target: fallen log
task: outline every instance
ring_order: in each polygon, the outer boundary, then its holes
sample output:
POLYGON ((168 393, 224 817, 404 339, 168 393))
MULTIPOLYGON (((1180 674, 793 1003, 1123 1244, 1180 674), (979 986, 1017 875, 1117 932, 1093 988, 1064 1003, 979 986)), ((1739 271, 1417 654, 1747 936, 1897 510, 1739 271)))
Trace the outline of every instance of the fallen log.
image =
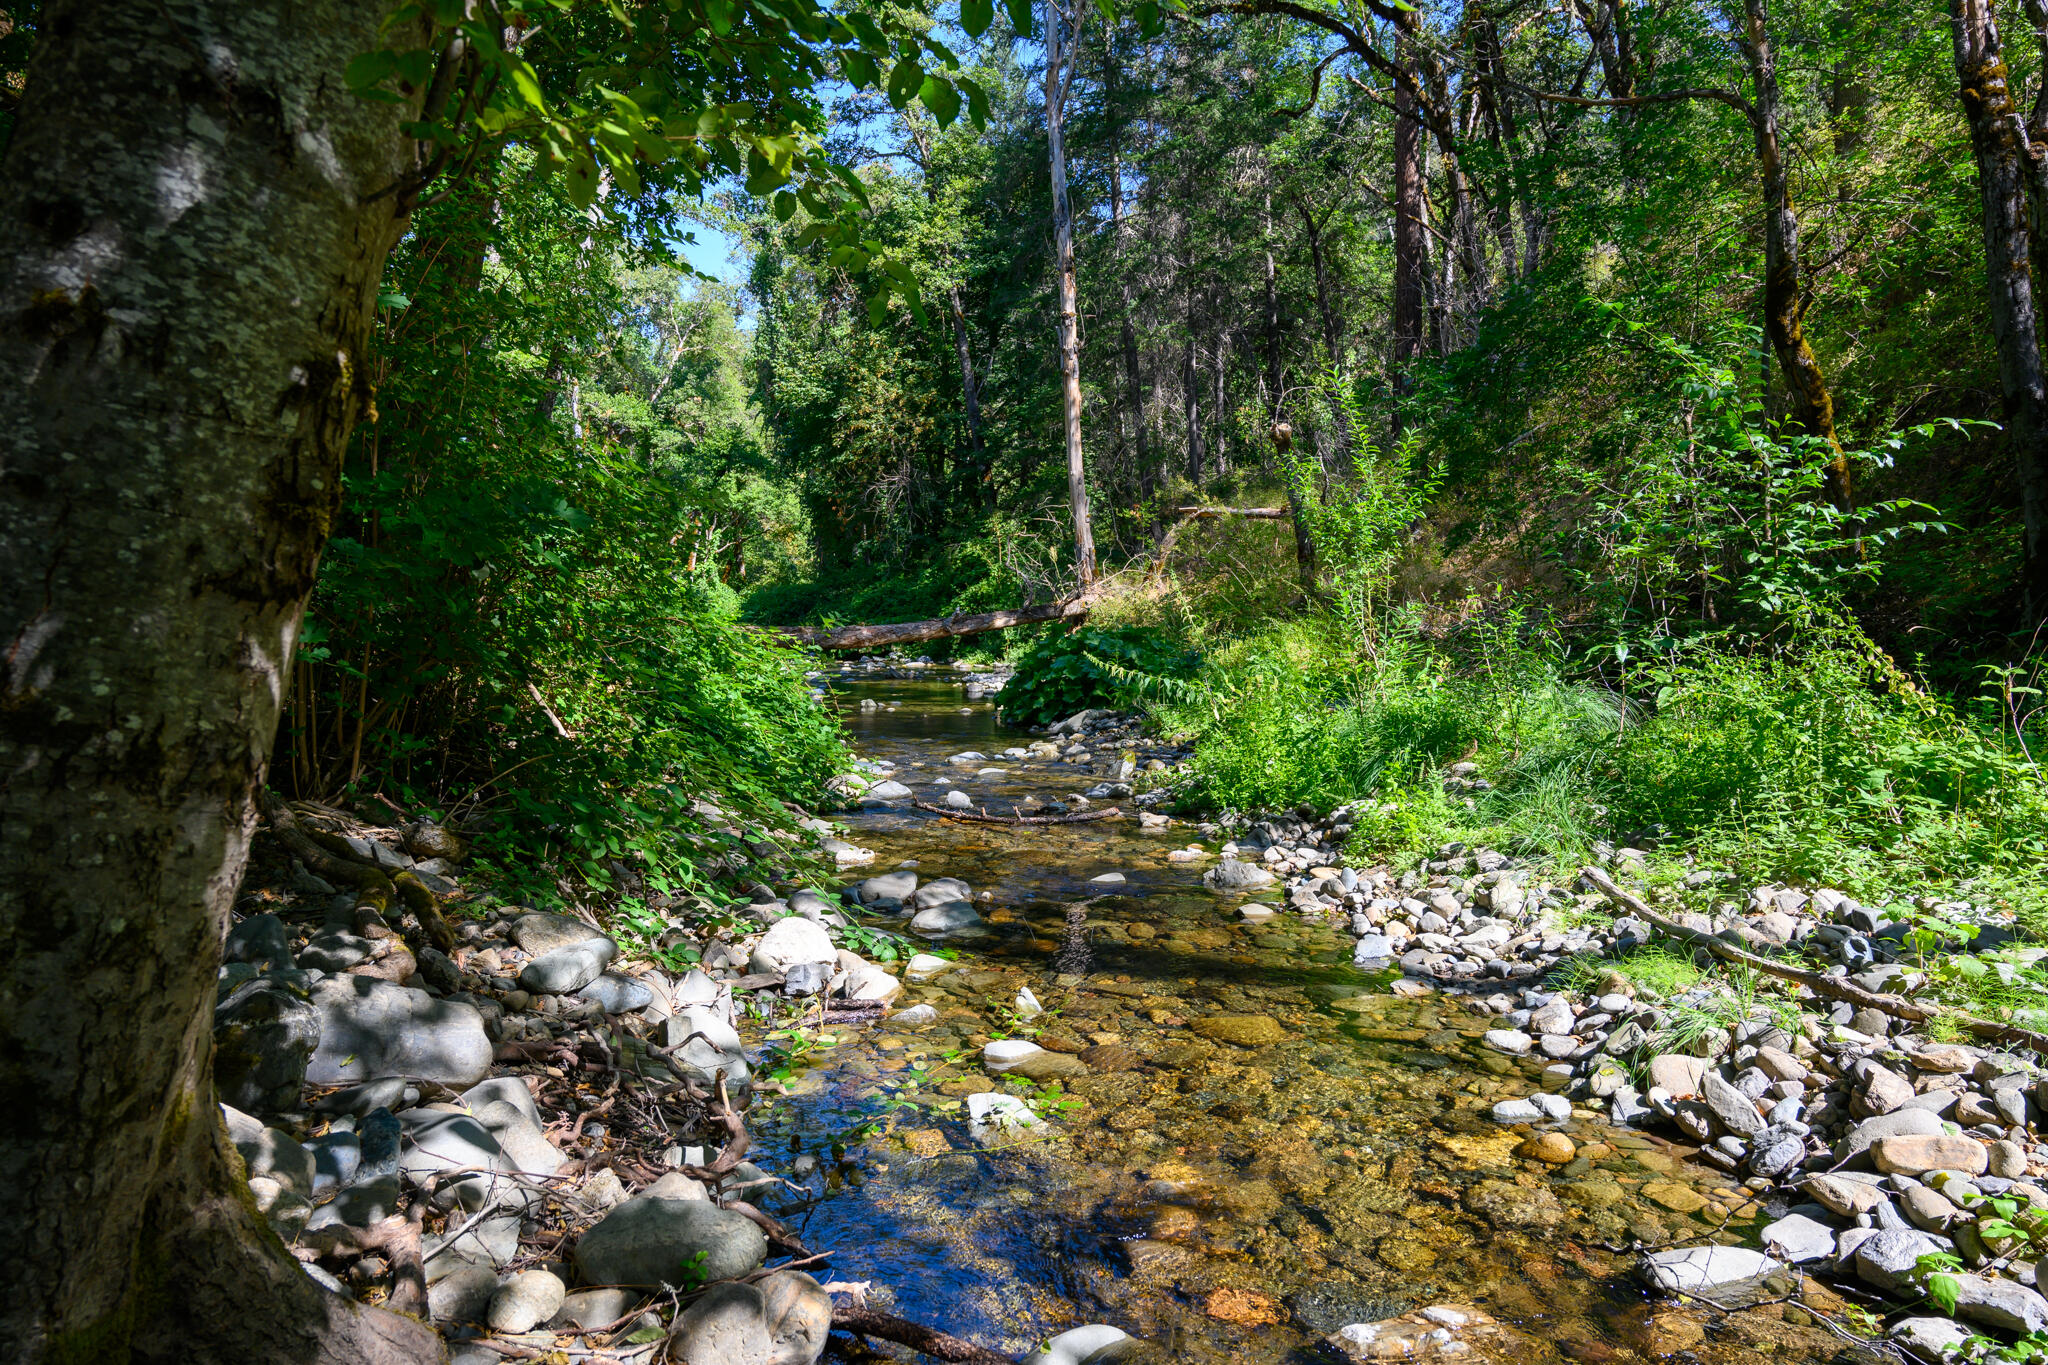
POLYGON ((2019 1027, 1924 1006, 1898 996, 1867 991, 1845 978, 1831 977, 1751 954, 1721 939, 1688 928, 1655 912, 1640 898, 1619 887, 1603 870, 1589 866, 1581 869, 1580 875, 1610 900, 1669 937, 1705 951, 1724 960, 1806 987, 1816 995, 1874 1009, 1909 1022, 1925 1022, 1945 1015, 1975 1037, 2025 1046, 2037 1052, 2048 1053, 2048 1035, 2019 1027))
POLYGON ((1120 817, 1124 814, 1116 807, 1064 815, 1035 817, 1018 815, 1008 816, 991 815, 977 811, 957 809, 914 800, 913 806, 917 809, 955 820, 1002 825, 1036 826, 1069 824, 1120 817))
POLYGON ((906 1346, 939 1360, 964 1365, 1014 1365, 1012 1359, 943 1332, 860 1305, 835 1301, 832 1312, 832 1326, 861 1336, 878 1338, 906 1346))
POLYGON ((1213 519, 1227 516, 1271 520, 1284 520, 1291 516, 1290 508, 1282 507, 1239 508, 1216 506, 1189 506, 1175 508, 1176 515, 1188 520, 1213 519))
POLYGON ((1105 595, 1099 590, 1092 590, 1058 602, 1029 607, 897 623, 851 625, 833 628, 801 627, 778 627, 773 633, 820 649, 839 651, 864 650, 989 632, 1025 625, 1077 619, 1086 615, 1105 595))

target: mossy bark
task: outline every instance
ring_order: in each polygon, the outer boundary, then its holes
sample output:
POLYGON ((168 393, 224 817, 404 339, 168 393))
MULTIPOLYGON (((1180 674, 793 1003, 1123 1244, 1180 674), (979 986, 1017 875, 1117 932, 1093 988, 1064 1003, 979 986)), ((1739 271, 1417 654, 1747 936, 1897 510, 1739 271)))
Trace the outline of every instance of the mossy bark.
POLYGON ((407 108, 357 99, 341 78, 351 56, 378 47, 386 5, 362 0, 58 0, 39 14, 41 37, 0 178, 0 754, 0 1224, 9 1234, 8 1292, 0 1297, 0 1361, 423 1361, 442 1354, 429 1328, 331 1295, 308 1279, 255 1212, 220 1121, 211 1080, 211 1018, 217 962, 305 600, 339 503, 342 448, 367 395, 363 361, 381 266, 401 224, 400 195, 381 194, 408 170, 407 108))

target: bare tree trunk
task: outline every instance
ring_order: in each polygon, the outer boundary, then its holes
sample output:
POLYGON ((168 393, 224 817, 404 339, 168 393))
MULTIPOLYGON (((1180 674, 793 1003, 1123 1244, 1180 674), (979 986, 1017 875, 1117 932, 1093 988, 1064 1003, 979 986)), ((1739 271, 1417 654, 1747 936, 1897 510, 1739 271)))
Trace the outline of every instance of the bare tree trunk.
POLYGON ((1205 474, 1205 453, 1200 415, 1199 382, 1195 360, 1194 323, 1191 301, 1183 345, 1182 373, 1183 409, 1186 433, 1187 472, 1191 481, 1199 489, 1205 474))
POLYGON ((1074 533, 1077 577, 1084 590, 1095 581, 1097 570, 1082 442, 1082 404, 1078 360, 1078 322, 1071 219, 1066 176, 1063 124, 1065 87, 1072 68, 1079 10, 1075 10, 1072 24, 1056 0, 1045 0, 1045 69, 1044 86, 1050 166, 1058 308, 1058 339, 1068 482, 1074 533))
POLYGON ((962 386, 963 410, 967 434, 969 459, 977 469, 986 469, 979 397, 979 388, 972 360, 960 287, 955 283, 948 290, 948 301, 962 386))
POLYGON ((1228 407, 1227 376, 1229 355, 1231 348, 1232 329, 1227 326, 1219 331, 1213 352, 1211 413, 1211 420, 1215 425, 1216 434, 1214 440, 1215 464, 1219 474, 1228 474, 1231 466, 1228 438, 1229 430, 1225 415, 1228 407))
POLYGON ((1122 259, 1126 243, 1127 216, 1123 190, 1121 151, 1122 117, 1115 107, 1115 81, 1118 68, 1112 47, 1105 46, 1105 103, 1110 121, 1110 176, 1109 181, 1112 237, 1118 256, 1118 275, 1121 310, 1119 342, 1125 377, 1125 400, 1132 427, 1136 461, 1141 483, 1149 479, 1152 473, 1147 438, 1141 367, 1134 323, 1135 303, 1130 270, 1125 267, 1122 259))
POLYGON ((1780 101, 1774 53, 1768 27, 1767 0, 1745 0, 1746 36, 1744 47, 1755 89, 1751 117, 1764 194, 1766 252, 1763 308, 1766 333, 1790 392, 1793 420, 1808 434, 1824 440, 1832 450, 1826 472, 1826 493, 1844 511, 1851 505, 1850 471, 1835 430, 1832 397, 1803 330, 1803 308, 1799 291, 1800 225, 1789 189, 1789 169, 1782 154, 1779 136, 1780 101))
POLYGON ((2007 440, 2017 459, 2023 522, 2022 602, 2028 624, 2048 620, 2048 382, 2044 377, 2031 259, 2043 230, 2029 231, 2028 199, 2043 171, 2037 151, 2026 144, 2011 88, 1991 0, 1951 0, 1955 65, 1979 176, 1991 327, 1997 345, 2007 440))
POLYGON ((8 1232, 8 1290, 0 1299, 0 1357, 10 1362, 423 1362, 445 1358, 430 1328, 331 1294, 309 1279, 255 1210, 215 1105, 210 1051, 217 964, 305 602, 340 499, 343 446, 368 394, 366 353, 380 272, 402 222, 396 184, 412 164, 399 124, 419 111, 356 98, 340 74, 355 54, 425 36, 379 33, 386 5, 345 0, 60 0, 42 10, 40 40, 0 182, 0 459, 0 912, 0 1225, 8 1232))
POLYGON ((1393 167, 1395 208, 1392 343, 1389 369, 1394 399, 1391 427, 1397 441, 1403 432, 1402 404, 1412 390, 1413 367, 1425 350, 1425 300, 1427 260, 1423 188, 1423 128, 1412 78, 1416 73, 1420 14, 1413 9, 1398 12, 1395 65, 1412 79, 1396 83, 1393 137, 1393 167))

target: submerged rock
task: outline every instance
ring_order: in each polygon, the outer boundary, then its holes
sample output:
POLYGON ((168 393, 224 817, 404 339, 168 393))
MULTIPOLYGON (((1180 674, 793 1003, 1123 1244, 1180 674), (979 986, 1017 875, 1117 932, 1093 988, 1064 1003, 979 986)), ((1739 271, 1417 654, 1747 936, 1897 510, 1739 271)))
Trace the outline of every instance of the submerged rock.
POLYGON ((1783 1264, 1761 1252, 1739 1247, 1703 1246, 1650 1252, 1644 1259, 1643 1274, 1653 1287, 1665 1293, 1685 1294, 1729 1307, 1759 1297, 1765 1279, 1783 1272, 1783 1264))

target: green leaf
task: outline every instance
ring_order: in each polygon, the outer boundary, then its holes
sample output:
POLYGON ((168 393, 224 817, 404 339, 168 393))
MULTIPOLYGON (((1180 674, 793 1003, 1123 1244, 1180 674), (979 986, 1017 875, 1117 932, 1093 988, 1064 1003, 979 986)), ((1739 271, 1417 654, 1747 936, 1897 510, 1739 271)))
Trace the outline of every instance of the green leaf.
POLYGON ((898 62, 891 71, 887 83, 886 95, 892 106, 900 110, 906 108, 909 102, 924 81, 924 73, 915 59, 907 58, 898 62))
POLYGON ((579 151, 567 167, 565 187, 571 202, 580 208, 587 208, 594 202, 599 180, 597 169, 594 161, 588 152, 579 151))
POLYGON ((958 116, 961 103, 959 93, 950 82, 936 76, 927 76, 919 91, 919 99, 931 113, 942 129, 950 126, 958 116))
POLYGON ((538 111, 546 112, 546 101, 537 73, 530 63, 522 59, 514 59, 510 64, 509 74, 518 93, 528 106, 538 111))
POLYGON ((738 7, 733 0, 704 0, 704 8, 706 16, 715 34, 722 37, 730 33, 738 7))
POLYGON ((1025 38, 1031 37, 1034 31, 1033 18, 1033 8, 1031 0, 1005 0, 1005 6, 1010 17, 1013 30, 1018 37, 1025 38))
POLYGON ((956 86, 966 94, 970 121, 979 132, 985 130, 990 116, 990 107, 986 91, 976 82, 965 76, 956 79, 956 86))
POLYGON ((841 53, 841 67, 846 80, 857 89, 879 86, 880 81, 879 68, 873 57, 858 50, 849 49, 841 53))
POLYGON ((345 81, 352 90, 362 94, 379 85, 396 72, 396 57, 388 50, 360 54, 349 61, 344 70, 345 81))
POLYGON ((628 1335, 626 1341, 630 1344, 640 1345, 662 1340, 667 1334, 663 1328, 649 1326, 641 1328, 628 1335))
POLYGON ((773 211, 778 221, 787 222, 792 218, 798 207, 797 197, 786 189, 775 193, 772 203, 773 211))
POLYGON ((978 38, 989 26, 993 18, 993 0, 961 0, 960 19, 962 28, 969 36, 978 38))
POLYGON ((1943 1273, 1930 1276, 1927 1287, 1928 1298, 1944 1313, 1952 1316, 1956 1311, 1961 1283, 1957 1276, 1943 1273))

